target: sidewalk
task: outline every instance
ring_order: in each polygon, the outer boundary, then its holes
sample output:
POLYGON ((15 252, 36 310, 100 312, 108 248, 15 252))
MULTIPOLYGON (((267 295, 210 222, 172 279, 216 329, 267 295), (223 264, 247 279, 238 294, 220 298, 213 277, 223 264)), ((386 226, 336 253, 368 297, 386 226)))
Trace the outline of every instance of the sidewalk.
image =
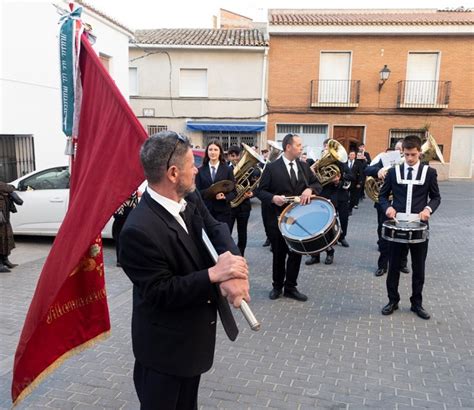
MULTIPOLYGON (((474 264, 474 182, 440 182, 442 203, 430 222, 431 233, 427 263, 424 304, 433 317, 425 322, 410 311, 411 275, 402 275, 400 280, 401 308, 391 316, 382 316, 379 311, 386 302, 385 277, 375 277, 373 273, 376 267, 376 212, 369 200, 363 201, 350 219, 348 237, 350 249, 337 246, 334 265, 301 266, 299 289, 310 297, 305 304, 284 298, 272 301, 267 298, 271 287, 271 252, 261 246, 265 239, 260 214, 260 204, 255 199, 249 227, 249 242, 246 254, 251 270, 251 307, 263 326, 261 332, 252 332, 237 310, 235 314, 241 332, 236 342, 230 342, 219 325, 214 367, 202 377, 199 400, 202 409, 252 409, 265 408, 288 409, 345 409, 372 408, 383 409, 428 408, 433 409, 474 408, 473 384, 474 380, 473 339, 474 280, 472 272, 474 264)), ((108 340, 68 360, 21 404, 17 409, 57 408, 64 409, 139 409, 132 378, 134 360, 130 340, 131 286, 124 273, 116 267, 113 245, 107 244, 104 252, 108 295, 112 324, 112 335, 108 340)), ((22 263, 12 273, 0 275, 0 409, 10 408, 11 367, 20 332, 50 240, 20 240, 10 260, 22 263)))

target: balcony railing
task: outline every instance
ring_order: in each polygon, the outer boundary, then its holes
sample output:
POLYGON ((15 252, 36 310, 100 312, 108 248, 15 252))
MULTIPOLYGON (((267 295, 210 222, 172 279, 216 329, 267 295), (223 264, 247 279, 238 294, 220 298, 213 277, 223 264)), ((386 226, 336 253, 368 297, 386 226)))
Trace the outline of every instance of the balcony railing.
POLYGON ((451 81, 398 81, 398 91, 397 102, 398 108, 403 108, 442 109, 448 107, 451 88, 451 81))
POLYGON ((358 107, 360 96, 360 80, 311 80, 311 107, 358 107))

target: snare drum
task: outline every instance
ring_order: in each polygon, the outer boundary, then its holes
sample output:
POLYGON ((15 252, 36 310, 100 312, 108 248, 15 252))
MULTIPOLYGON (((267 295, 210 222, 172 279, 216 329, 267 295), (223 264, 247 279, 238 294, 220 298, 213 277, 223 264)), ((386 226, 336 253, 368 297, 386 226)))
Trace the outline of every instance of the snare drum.
POLYGON ((386 241, 411 244, 426 242, 429 236, 429 231, 426 223, 419 221, 415 221, 409 222, 401 221, 397 223, 393 220, 386 220, 382 226, 382 236, 386 241))
POLYGON ((336 212, 334 207, 331 202, 324 198, 317 197, 306 205, 302 205, 294 203, 286 207, 281 214, 279 218, 279 227, 283 237, 289 249, 296 253, 309 255, 321 252, 335 244, 341 232, 336 216, 336 212))

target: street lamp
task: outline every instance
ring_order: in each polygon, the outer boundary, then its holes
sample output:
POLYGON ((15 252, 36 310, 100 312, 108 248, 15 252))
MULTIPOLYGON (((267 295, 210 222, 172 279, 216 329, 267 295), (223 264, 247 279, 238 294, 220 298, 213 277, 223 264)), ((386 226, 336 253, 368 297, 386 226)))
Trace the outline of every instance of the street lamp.
POLYGON ((384 84, 388 79, 390 75, 391 72, 387 65, 383 65, 385 66, 380 70, 379 75, 380 75, 379 86, 379 91, 380 91, 384 84))

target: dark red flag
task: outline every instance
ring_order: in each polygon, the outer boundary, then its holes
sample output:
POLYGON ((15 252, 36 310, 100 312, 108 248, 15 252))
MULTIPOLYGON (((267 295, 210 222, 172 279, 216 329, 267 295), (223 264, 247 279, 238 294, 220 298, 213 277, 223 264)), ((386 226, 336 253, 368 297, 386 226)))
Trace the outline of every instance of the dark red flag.
POLYGON ((130 195, 144 179, 143 172, 139 162, 139 150, 147 135, 84 35, 81 40, 80 67, 83 92, 76 156, 73 160, 69 208, 41 273, 23 328, 15 356, 12 386, 12 400, 16 404, 23 398, 46 376, 72 354, 107 336, 110 326, 105 285, 100 232, 113 213, 130 195))

